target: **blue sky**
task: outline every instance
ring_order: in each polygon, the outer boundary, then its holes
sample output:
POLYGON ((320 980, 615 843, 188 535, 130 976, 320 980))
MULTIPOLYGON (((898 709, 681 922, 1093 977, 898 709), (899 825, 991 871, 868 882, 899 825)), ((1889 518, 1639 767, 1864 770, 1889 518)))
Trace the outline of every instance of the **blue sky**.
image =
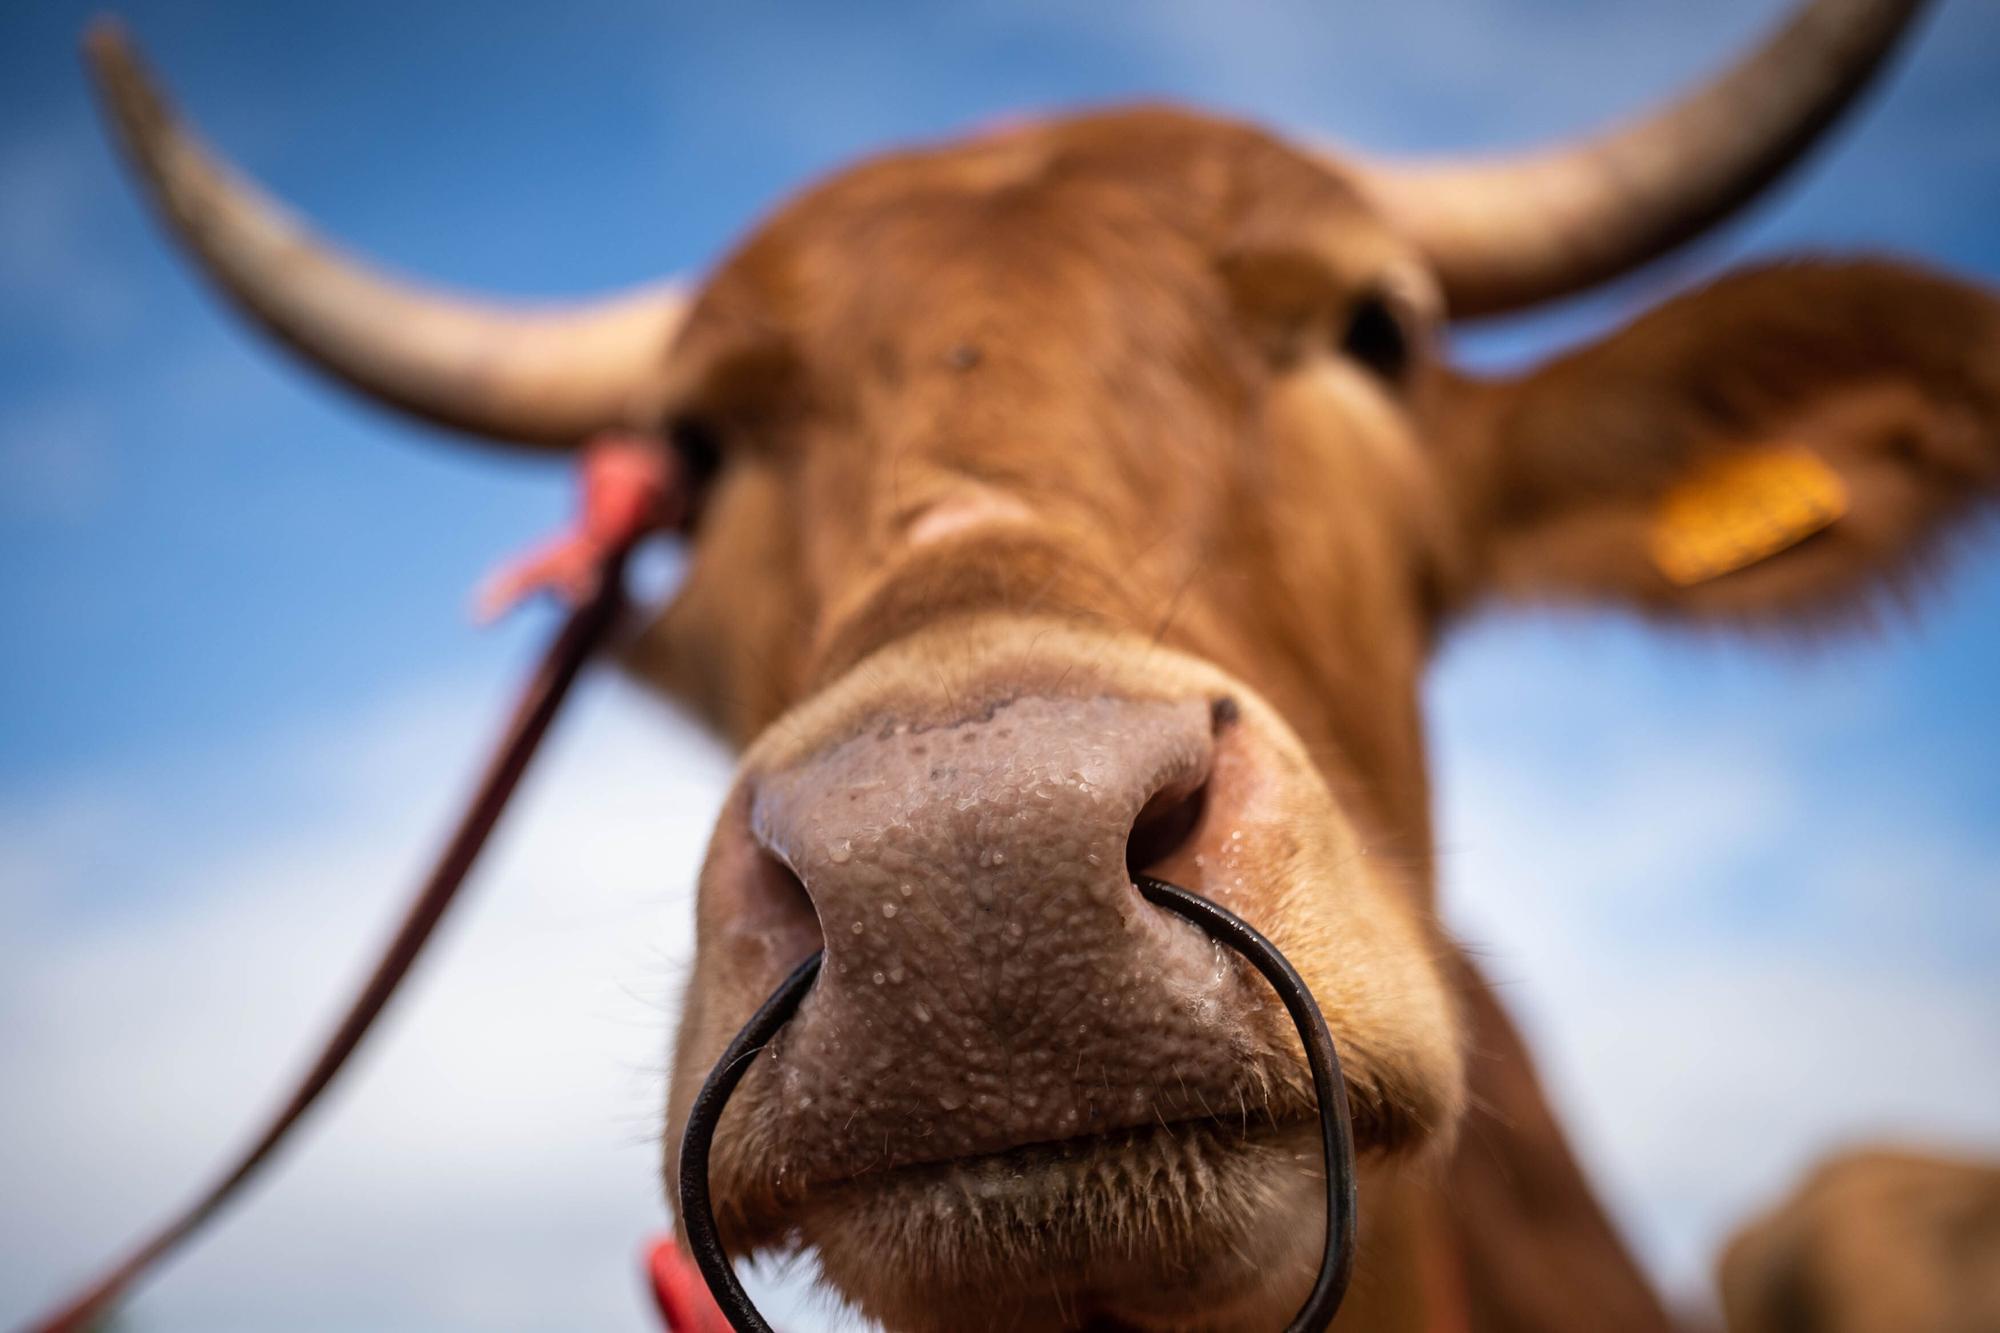
MULTIPOLYGON (((479 574, 567 511, 567 480, 547 464, 475 453, 330 390, 224 317, 163 243, 99 135, 73 52, 89 6, 59 0, 0 12, 0 725, 0 1084, 0 1319, 20 1312, 200 1178, 359 965, 470 772, 474 744, 546 621, 475 632, 463 610, 479 574)), ((1831 1144, 1891 1132, 2000 1151, 2000 821, 1999 542, 1985 534, 1915 616, 1812 653, 1655 632, 1614 616, 1494 617, 1458 636, 1431 683, 1449 910, 1530 1024, 1581 1145, 1654 1271, 1691 1302, 1725 1230, 1831 1144), (1859 1048, 1870 1078, 1840 1072, 1859 1048)), ((124 11, 185 106, 229 155, 348 244, 397 268, 480 290, 557 296, 703 267, 776 199, 855 154, 1027 109, 1165 95, 1384 150, 1500 145, 1582 128, 1674 87, 1754 34, 1782 8, 1768 0, 1409 0, 1393 6, 1204 3, 291 5, 135 3, 124 11)), ((631 1292, 631 1249, 660 1218, 647 1137, 685 942, 690 873, 727 761, 660 707, 595 681, 416 993, 279 1180, 145 1296, 139 1329, 646 1327, 631 1292)), ((1466 360, 1514 365, 1620 319, 1664 291, 1747 256, 1805 249, 1890 249, 2000 281, 2000 10, 1947 0, 1865 112, 1762 209, 1688 255, 1592 299, 1462 339, 1466 360)))

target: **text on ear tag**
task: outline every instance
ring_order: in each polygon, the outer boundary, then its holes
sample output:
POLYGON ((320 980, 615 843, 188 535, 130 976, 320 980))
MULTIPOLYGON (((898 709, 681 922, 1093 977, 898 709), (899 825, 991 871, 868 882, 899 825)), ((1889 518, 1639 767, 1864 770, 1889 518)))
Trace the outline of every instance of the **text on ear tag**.
POLYGON ((1669 580, 1679 586, 1692 585, 1747 566, 1790 547, 1827 527, 1847 511, 1848 499, 1843 481, 1817 454, 1800 445, 1774 445, 1747 449, 1706 461, 1662 497, 1652 525, 1650 548, 1654 563, 1669 580))

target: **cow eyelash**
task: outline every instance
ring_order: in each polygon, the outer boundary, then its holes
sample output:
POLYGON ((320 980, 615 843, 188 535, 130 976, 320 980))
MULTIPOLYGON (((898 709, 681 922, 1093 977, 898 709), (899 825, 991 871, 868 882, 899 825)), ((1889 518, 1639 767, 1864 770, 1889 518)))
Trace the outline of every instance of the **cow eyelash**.
POLYGON ((1410 340, 1403 322, 1387 298, 1378 293, 1360 298, 1350 313, 1340 344, 1343 353, 1390 383, 1400 383, 1408 371, 1411 358, 1410 340))

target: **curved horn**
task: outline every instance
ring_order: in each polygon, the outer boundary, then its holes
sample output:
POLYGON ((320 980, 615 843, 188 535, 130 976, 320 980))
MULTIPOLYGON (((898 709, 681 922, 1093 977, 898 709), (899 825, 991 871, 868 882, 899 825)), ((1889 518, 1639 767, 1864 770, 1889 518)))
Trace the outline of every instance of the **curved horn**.
POLYGON ((1575 292, 1639 265, 1694 237, 1752 199, 1806 151, 1869 82, 1925 0, 1809 0, 1758 49, 1690 94, 1592 138, 1522 155, 1465 161, 1345 164, 1342 168, 1423 249, 1437 269, 1454 315, 1494 314, 1575 292))
POLYGON ((367 394, 428 420, 484 436, 547 446, 572 445, 601 429, 633 425, 647 385, 657 381, 686 303, 670 289, 661 286, 572 308, 503 309, 429 291, 376 274, 324 244, 285 210, 220 163, 179 123, 144 71, 119 24, 102 20, 91 27, 85 42, 107 112, 166 221, 229 298, 308 361, 367 394))

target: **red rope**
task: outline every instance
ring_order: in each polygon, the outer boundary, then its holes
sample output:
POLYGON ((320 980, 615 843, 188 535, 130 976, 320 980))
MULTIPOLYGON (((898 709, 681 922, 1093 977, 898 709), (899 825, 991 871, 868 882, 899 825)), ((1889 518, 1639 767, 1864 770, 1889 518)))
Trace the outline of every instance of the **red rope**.
POLYGON ((665 1237, 655 1242, 647 1254, 647 1269, 655 1301, 669 1333, 732 1333, 731 1326, 717 1304, 696 1264, 680 1250, 673 1238, 665 1237))

